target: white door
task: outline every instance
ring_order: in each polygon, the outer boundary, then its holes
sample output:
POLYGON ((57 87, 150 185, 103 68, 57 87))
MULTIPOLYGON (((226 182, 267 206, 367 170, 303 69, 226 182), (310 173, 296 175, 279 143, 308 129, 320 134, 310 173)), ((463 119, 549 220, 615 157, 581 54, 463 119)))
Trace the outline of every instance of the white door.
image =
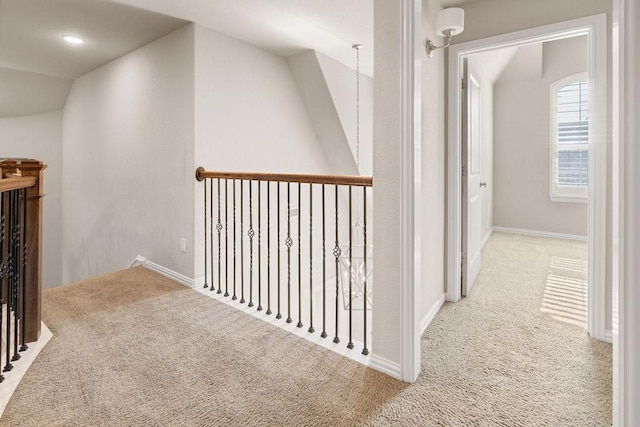
POLYGON ((481 190, 480 173, 480 85, 478 79, 465 58, 464 67, 462 126, 462 258, 462 295, 466 296, 471 290, 481 269, 481 215, 482 207, 480 191, 481 190))

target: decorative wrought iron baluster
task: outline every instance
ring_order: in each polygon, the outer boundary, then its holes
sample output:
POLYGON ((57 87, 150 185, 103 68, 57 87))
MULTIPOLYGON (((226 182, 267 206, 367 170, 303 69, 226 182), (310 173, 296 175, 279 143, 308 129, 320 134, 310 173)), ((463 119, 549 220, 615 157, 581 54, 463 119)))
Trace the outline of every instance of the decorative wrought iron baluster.
POLYGON ((353 275, 352 252, 353 252, 352 239, 353 238, 352 233, 352 186, 348 186, 349 208, 349 273, 349 310, 348 314, 349 318, 349 341, 346 348, 353 349, 354 345, 352 341, 352 315, 353 293, 352 289, 353 275))
POLYGON ((326 331, 326 242, 325 201, 325 184, 322 184, 322 258, 323 262, 322 281, 323 292, 322 299, 322 330, 321 337, 325 339, 328 335, 326 331))
POLYGON ((313 219, 313 185, 309 183, 309 262, 309 312, 310 326, 308 330, 309 334, 315 332, 313 325, 313 219))
POLYGON ((291 249, 292 243, 290 225, 291 210, 290 203, 290 183, 287 183, 287 239, 285 240, 285 244, 287 247, 287 285, 288 299, 287 303, 288 311, 288 316, 286 322, 291 323, 292 322, 291 313, 291 249))
POLYGON ((333 341, 335 343, 339 343, 340 341, 338 334, 339 326, 339 322, 338 318, 339 314, 339 258, 341 254, 341 249, 339 245, 339 216, 338 189, 338 185, 335 185, 335 246, 333 250, 333 254, 335 258, 335 335, 333 341))
POLYGON ((248 307, 254 307, 253 300, 253 243, 254 231, 252 225, 253 210, 252 201, 252 181, 249 181, 249 228, 248 232, 249 240, 250 258, 249 281, 249 302, 248 307))
POLYGON ((22 277, 22 298, 21 317, 22 317, 20 325, 21 329, 21 344, 20 351, 25 351, 29 348, 26 343, 26 329, 24 326, 24 321, 26 310, 26 280, 28 255, 27 238, 27 208, 28 204, 27 201, 28 193, 26 187, 23 191, 23 247, 22 270, 23 268, 22 277))
POLYGON ((14 335, 13 344, 13 354, 12 361, 18 361, 21 357, 18 351, 18 345, 19 335, 18 331, 19 327, 19 309, 20 305, 19 300, 20 296, 19 292, 21 279, 21 247, 22 233, 20 221, 21 220, 20 199, 20 190, 15 190, 15 211, 14 209, 15 222, 14 262, 15 269, 14 276, 14 281, 12 285, 13 295, 13 312, 14 324, 13 331, 14 335))
POLYGON ((261 241, 261 181, 258 181, 257 185, 258 193, 258 254, 258 304, 257 311, 262 311, 263 309, 261 302, 261 241))
POLYGON ((367 187, 363 185, 363 228, 364 250, 363 256, 364 264, 364 270, 363 274, 364 280, 364 308, 363 312, 364 322, 364 332, 363 336, 364 346, 362 353, 364 355, 368 355, 369 351, 367 347, 367 271, 367 203, 367 187))
POLYGON ((271 263, 271 255, 270 250, 271 244, 270 221, 270 183, 271 182, 267 181, 267 219, 267 309, 266 314, 268 315, 272 314, 271 305, 271 290, 270 285, 271 271, 270 267, 271 263))
MULTIPOLYGON (((209 254, 210 262, 210 290, 214 292, 214 282, 215 284, 214 275, 214 218, 214 201, 213 178, 210 178, 209 181, 210 195, 209 212, 210 246, 209 254)), ((205 253, 205 263, 207 262, 205 253)), ((205 234, 206 232, 206 224, 205 226, 205 234)), ((206 197, 206 190, 205 192, 205 199, 206 197)), ((220 281, 217 282, 220 284, 220 281)), ((206 178, 204 181, 206 182, 206 178)), ((205 245, 206 248, 206 242, 205 245)))
POLYGON ((281 247, 280 222, 281 224, 280 215, 280 182, 277 182, 277 206, 276 210, 277 214, 277 310, 276 319, 282 319, 281 308, 281 247))
MULTIPOLYGON (((4 250, 6 241, 5 234, 6 223, 5 220, 8 208, 5 200, 7 193, 0 193, 0 307, 4 306, 4 302, 1 290, 4 286, 9 270, 8 263, 4 258, 5 250, 4 250)), ((0 310, 0 336, 2 333, 2 313, 0 310)), ((0 382, 4 381, 5 377, 0 373, 0 382)), ((0 366, 2 357, 0 353, 0 366)))
POLYGON ((236 238, 236 181, 234 178, 232 181, 232 193, 233 215, 233 293, 232 300, 237 300, 236 289, 236 274, 237 268, 236 253, 237 251, 236 238))
MULTIPOLYGON (((217 206, 218 210, 217 221, 216 227, 218 235, 218 288, 217 292, 218 294, 222 293, 221 270, 221 233, 222 229, 221 216, 221 186, 220 177, 217 180, 217 206)), ((211 288, 212 292, 214 290, 213 285, 211 288)))
POLYGON ((302 268, 301 261, 301 232, 302 234, 301 225, 302 208, 301 197, 301 185, 302 184, 298 183, 298 245, 298 320, 297 327, 300 328, 304 326, 301 320, 302 312, 301 314, 302 300, 301 275, 302 268))
POLYGON ((245 300, 244 285, 244 228, 243 224, 244 212, 244 180, 240 180, 240 237, 240 253, 241 261, 240 259, 241 273, 241 296, 240 303, 243 304, 247 301, 245 300))
POLYGON ((204 249, 204 288, 208 288, 209 284, 207 283, 208 273, 208 260, 207 251, 208 247, 207 232, 207 181, 206 177, 203 181, 204 191, 204 249))
POLYGON ((9 273, 6 289, 7 300, 6 317, 6 337, 5 335, 6 344, 5 348, 6 352, 6 363, 3 371, 7 372, 12 370, 13 368, 10 357, 11 349, 11 315, 13 300, 13 296, 12 287, 14 279, 15 265, 13 250, 15 238, 14 229, 14 218, 15 214, 14 195, 15 191, 10 191, 9 194, 8 225, 9 239, 8 255, 9 273))
POLYGON ((228 249, 228 179, 225 179, 225 204, 224 202, 225 210, 225 216, 224 214, 225 220, 225 291, 224 296, 227 297, 229 296, 228 287, 229 271, 228 266, 229 262, 228 249))

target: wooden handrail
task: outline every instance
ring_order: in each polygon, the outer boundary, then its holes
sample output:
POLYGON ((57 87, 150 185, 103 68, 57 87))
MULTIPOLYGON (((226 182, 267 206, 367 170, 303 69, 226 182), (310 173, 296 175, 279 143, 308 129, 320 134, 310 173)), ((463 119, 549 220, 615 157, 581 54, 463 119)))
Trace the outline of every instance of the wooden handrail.
POLYGON ((269 173, 247 172, 232 172, 206 171, 202 166, 196 169, 196 180, 201 181, 207 178, 230 179, 263 181, 282 182, 319 184, 372 187, 373 183, 373 177, 369 176, 337 175, 297 174, 269 173))
POLYGON ((15 176, 2 179, 0 179, 0 193, 19 189, 28 188, 35 186, 38 180, 34 177, 27 177, 15 176))

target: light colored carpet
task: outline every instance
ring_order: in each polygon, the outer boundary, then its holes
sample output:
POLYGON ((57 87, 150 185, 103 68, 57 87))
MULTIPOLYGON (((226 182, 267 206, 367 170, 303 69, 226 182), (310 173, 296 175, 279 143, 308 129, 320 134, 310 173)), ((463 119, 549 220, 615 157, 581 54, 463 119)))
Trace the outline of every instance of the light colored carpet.
POLYGON ((589 339, 581 328, 561 322, 540 310, 552 255, 572 258, 583 249, 569 242, 496 234, 484 250, 484 269, 472 294, 461 303, 445 305, 423 337, 423 371, 418 383, 408 386, 289 334, 139 267, 44 292, 43 318, 55 335, 26 375, 6 409, 0 424, 28 426, 220 425, 327 426, 342 425, 489 426, 548 425, 603 426, 611 423, 611 346, 589 339))

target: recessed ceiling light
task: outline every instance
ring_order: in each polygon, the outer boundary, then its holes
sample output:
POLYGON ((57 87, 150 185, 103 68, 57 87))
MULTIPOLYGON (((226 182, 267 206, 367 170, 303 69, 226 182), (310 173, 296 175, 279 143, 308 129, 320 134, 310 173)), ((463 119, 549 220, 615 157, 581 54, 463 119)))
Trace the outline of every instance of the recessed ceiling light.
POLYGON ((85 40, 79 37, 71 35, 62 35, 63 40, 70 44, 76 45, 80 45, 86 42, 85 41, 85 40))

